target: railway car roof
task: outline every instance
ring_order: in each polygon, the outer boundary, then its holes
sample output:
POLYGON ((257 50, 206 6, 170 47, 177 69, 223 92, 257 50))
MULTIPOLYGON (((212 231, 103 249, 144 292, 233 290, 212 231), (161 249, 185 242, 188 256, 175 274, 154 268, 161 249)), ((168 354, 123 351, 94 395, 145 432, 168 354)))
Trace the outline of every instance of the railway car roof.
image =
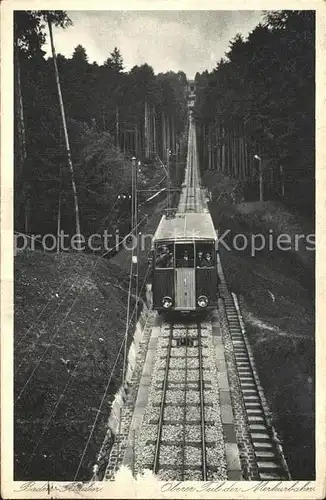
POLYGON ((172 218, 168 218, 164 215, 161 220, 154 236, 154 241, 161 240, 185 241, 194 240, 216 240, 217 238, 213 223, 209 213, 178 213, 172 218))

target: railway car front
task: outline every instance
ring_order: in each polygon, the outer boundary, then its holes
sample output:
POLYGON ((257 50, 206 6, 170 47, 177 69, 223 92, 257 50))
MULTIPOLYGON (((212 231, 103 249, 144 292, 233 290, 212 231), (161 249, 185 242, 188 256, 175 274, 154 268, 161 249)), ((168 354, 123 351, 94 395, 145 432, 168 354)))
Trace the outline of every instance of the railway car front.
POLYGON ((203 311, 217 307, 218 299, 218 282, 217 265, 215 251, 216 235, 210 215, 206 213, 178 213, 172 218, 167 218, 163 215, 153 240, 153 281, 152 285, 153 297, 153 307, 158 311, 175 311, 181 313, 187 313, 203 311))

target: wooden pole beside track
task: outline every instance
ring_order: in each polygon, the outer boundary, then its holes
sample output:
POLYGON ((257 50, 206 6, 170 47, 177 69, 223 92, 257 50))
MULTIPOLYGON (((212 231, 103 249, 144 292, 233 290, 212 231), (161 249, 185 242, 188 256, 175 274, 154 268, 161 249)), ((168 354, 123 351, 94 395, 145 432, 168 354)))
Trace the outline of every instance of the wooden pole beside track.
POLYGON ((172 208, 171 207, 171 194, 170 189, 171 191, 170 168, 170 156, 171 152, 168 148, 167 153, 167 181, 168 199, 168 209, 172 208))
MULTIPOLYGON (((131 222, 132 220, 131 229, 131 234, 133 234, 133 229, 134 231, 136 247, 136 257, 134 261, 134 246, 132 248, 132 259, 136 266, 136 288, 135 293, 136 297, 135 312, 136 316, 135 317, 137 323, 138 313, 138 301, 139 279, 139 265, 138 261, 139 259, 138 224, 138 207, 137 190, 138 170, 140 162, 137 163, 136 159, 134 156, 132 159, 132 213, 131 222)), ((133 239, 132 245, 134 245, 134 240, 133 239)))

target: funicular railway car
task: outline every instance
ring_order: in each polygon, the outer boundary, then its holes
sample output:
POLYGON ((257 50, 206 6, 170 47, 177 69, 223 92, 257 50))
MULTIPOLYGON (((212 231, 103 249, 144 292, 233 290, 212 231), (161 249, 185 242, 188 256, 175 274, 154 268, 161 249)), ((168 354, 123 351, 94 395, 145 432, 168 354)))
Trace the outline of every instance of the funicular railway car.
POLYGON ((216 235, 210 213, 186 213, 177 213, 172 217, 163 216, 158 227, 153 239, 152 251, 153 279, 152 287, 153 297, 153 308, 158 311, 177 311, 181 313, 217 308, 218 295, 218 280, 216 256, 216 235))

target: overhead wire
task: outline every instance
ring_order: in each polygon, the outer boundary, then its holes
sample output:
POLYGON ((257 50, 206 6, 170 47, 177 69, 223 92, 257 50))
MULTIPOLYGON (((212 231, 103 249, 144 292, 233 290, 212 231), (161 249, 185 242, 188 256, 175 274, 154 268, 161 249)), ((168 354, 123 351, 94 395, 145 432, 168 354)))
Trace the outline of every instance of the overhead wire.
MULTIPOLYGON (((51 297, 46 304, 45 304, 35 320, 34 319, 32 323, 24 335, 15 346, 14 348, 16 351, 28 335, 31 330, 36 324, 49 305, 53 299, 53 297, 51 297)), ((69 294, 71 289, 74 286, 72 285, 63 299, 60 303, 45 324, 48 324, 61 305, 62 305, 69 294)), ((118 202, 118 198, 117 198, 108 215, 107 215, 102 219, 100 228, 97 231, 101 229, 104 223, 108 218, 111 214, 115 207, 118 202)), ((64 284, 71 276, 75 270, 75 266, 74 266, 68 276, 63 280, 58 289, 55 290, 54 293, 58 293, 64 284)), ((15 234, 25 236, 34 241, 35 240, 41 243, 43 242, 40 239, 32 237, 23 233, 15 231, 15 234)), ((116 249, 118 245, 114 246, 100 256, 102 257, 106 255, 111 251, 116 249)), ((154 188, 158 187, 163 181, 165 179, 164 175, 161 180, 154 186, 154 188)), ((119 245, 123 243, 132 233, 132 230, 119 244, 119 245)), ((20 364, 14 373, 16 374, 26 357, 25 357, 20 364)), ((118 220, 118 224, 121 219, 121 216, 118 220)))
MULTIPOLYGON (((133 310, 126 328, 127 336, 126 332, 121 342, 119 350, 114 364, 112 369, 103 395, 90 432, 83 451, 77 470, 74 477, 74 482, 77 477, 84 458, 92 436, 95 429, 96 423, 100 414, 110 384, 120 355, 123 347, 125 347, 127 342, 128 336, 128 332, 134 315, 136 311, 136 306, 134 306, 133 310)), ((139 295, 141 295, 145 283, 149 272, 150 266, 148 266, 142 285, 141 290, 139 295)), ((125 364, 124 368, 123 375, 125 372, 125 364)), ((126 358, 124 354, 124 361, 126 358)), ((120 426, 119 433, 121 430, 120 426)), ((122 379, 125 380, 125 377, 122 379)))
MULTIPOLYGON (((130 316, 131 289, 132 285, 133 251, 130 265, 127 316, 125 335, 118 354, 119 357, 123 344, 124 346, 123 375, 123 384, 125 383, 126 373, 127 347, 128 332, 136 307, 135 307, 131 317, 130 316)), ((46 353, 53 344, 53 340, 57 335, 64 322, 70 313, 78 299, 84 287, 86 280, 89 276, 84 279, 84 283, 79 293, 63 319, 58 326, 54 335, 51 340, 51 344, 49 344, 38 361, 32 372, 26 381, 23 387, 15 401, 15 403, 19 400, 29 384, 46 353)), ((33 451, 29 461, 26 467, 28 466, 37 448, 57 409, 64 394, 70 383, 71 376, 52 413, 44 431, 40 437, 33 451)), ((78 472, 88 445, 90 439, 95 427, 97 419, 112 377, 113 371, 112 371, 106 390, 101 401, 100 407, 95 420, 79 466, 76 473, 75 477, 77 477, 78 472)), ((148 216, 146 215, 125 237, 120 244, 124 242, 138 227, 148 216)), ((148 267, 141 290, 142 291, 147 278, 149 267, 148 267)), ((99 261, 98 258, 95 264, 89 275, 94 272, 99 261)), ((117 200, 109 214, 104 218, 102 222, 108 218, 117 202, 117 200)), ((110 248, 104 255, 117 246, 110 248)), ((113 369, 114 371, 118 358, 117 357, 113 369)), ((164 177, 159 181, 163 183, 164 177)), ((41 312, 41 313, 46 309, 44 307, 41 312)), ((64 281, 59 287, 63 286, 64 281)), ((41 314, 39 314, 37 319, 39 318, 41 314)), ((74 372, 76 371, 76 366, 74 372)), ((77 367, 79 362, 78 360, 77 367)))
MULTIPOLYGON (((32 460, 39 445, 53 418, 56 413, 59 406, 76 372, 81 360, 83 357, 87 349, 87 346, 92 339, 97 327, 100 322, 102 318, 104 313, 101 313, 83 350, 73 371, 70 376, 68 381, 65 386, 47 422, 45 427, 42 432, 34 448, 24 469, 25 471, 32 460)), ((126 345, 127 341, 127 336, 126 333, 123 339, 118 353, 113 367, 111 373, 109 380, 109 384, 112 378, 116 365, 118 359, 122 349, 122 345, 126 345)), ((127 324, 128 326, 126 332, 128 335, 128 331, 131 325, 132 320, 136 310, 136 307, 134 307, 131 317, 127 312, 127 324)), ((140 292, 140 296, 142 292, 147 279, 147 277, 149 270, 149 266, 148 266, 142 285, 140 292)), ((98 415, 93 425, 94 429, 96 424, 97 419, 102 407, 102 403, 99 408, 98 415)), ((124 367, 124 374, 125 372, 125 365, 124 367)))
MULTIPOLYGON (((133 276, 133 265, 134 247, 132 247, 132 252, 130 261, 129 280, 128 294, 127 305, 127 313, 125 333, 123 341, 122 341, 118 356, 119 356, 123 345, 124 346, 123 363, 123 381, 122 385, 124 388, 127 351, 127 340, 129 328, 130 305, 131 299, 131 291, 133 276)), ((94 421, 91 431, 89 435, 80 460, 77 470, 75 474, 74 481, 78 475, 80 468, 88 447, 91 438, 94 431, 97 420, 103 404, 104 399, 108 390, 109 386, 113 374, 112 370, 109 380, 107 384, 94 421)), ((134 221, 134 205, 132 202, 131 223, 131 227, 133 227, 134 221)), ((134 193, 134 167, 132 170, 132 189, 134 193)), ((117 358, 113 368, 115 368, 118 357, 117 358)), ((119 433, 121 423, 119 421, 119 433)), ((136 296, 136 300, 138 299, 136 296)))
MULTIPOLYGON (((45 350, 39 359, 31 374, 30 374, 18 396, 15 400, 15 404, 20 398, 25 391, 28 386, 45 355, 53 344, 53 341, 56 337, 61 327, 70 313, 81 294, 85 286, 87 280, 95 270, 100 258, 104 256, 113 249, 109 249, 106 253, 98 257, 92 269, 89 274, 85 278, 83 284, 79 290, 76 298, 58 327, 55 332, 51 339, 51 343, 49 343, 45 350)), ((132 231, 123 239, 121 243, 124 241, 134 232, 135 228, 132 228, 132 231)), ((138 227, 142 221, 146 219, 146 216, 138 223, 138 227)), ((117 247, 112 247, 115 248, 117 247)))
POLYGON ((57 328, 51 340, 52 342, 48 344, 48 345, 43 353, 39 359, 36 365, 27 379, 23 387, 16 398, 14 404, 20 399, 22 395, 25 391, 28 386, 34 375, 45 355, 49 349, 53 345, 53 341, 56 337, 62 325, 68 316, 79 297, 77 296, 63 319, 57 328))
MULTIPOLYGON (((106 395, 119 356, 123 346, 124 347, 123 356, 122 385, 123 389, 125 386, 127 367, 127 359, 128 335, 132 319, 138 308, 138 299, 142 292, 144 285, 146 282, 150 266, 148 266, 142 285, 139 295, 136 296, 136 303, 130 318, 130 310, 132 290, 134 255, 134 247, 132 247, 132 252, 130 261, 128 294, 127 305, 127 312, 125 334, 119 350, 119 352, 103 396, 90 433, 83 451, 81 459, 74 477, 74 480, 76 480, 83 460, 91 438, 95 428, 96 423, 102 407, 104 399, 106 395)), ((138 225, 142 222, 141 220, 139 224, 133 224, 137 219, 136 213, 137 207, 132 202, 132 211, 131 216, 133 231, 137 230, 138 225)), ((121 435, 121 419, 120 417, 118 429, 118 435, 121 435)), ((132 181, 133 193, 135 188, 134 184, 135 182, 134 172, 133 171, 132 181)), ((138 258, 137 260, 137 275, 138 273, 138 258)), ((118 456, 119 454, 119 440, 118 442, 118 456)))
POLYGON ((31 462, 39 445, 53 418, 56 413, 59 406, 71 382, 74 377, 80 362, 82 358, 86 352, 87 346, 92 339, 97 327, 100 322, 102 318, 104 313, 102 312, 99 317, 94 327, 91 332, 91 334, 87 341, 83 351, 80 355, 79 359, 64 388, 59 397, 45 426, 37 441, 36 445, 34 447, 32 452, 29 457, 29 459, 25 466, 24 473, 31 462))
MULTIPOLYGON (((37 339, 37 340, 27 351, 27 353, 23 358, 16 369, 15 370, 14 375, 18 374, 19 369, 27 358, 28 354, 39 345, 40 341, 41 343, 43 339, 43 334, 41 334, 37 339)), ((47 320, 45 324, 45 328, 49 323, 50 321, 58 310, 64 303, 70 292, 73 288, 75 283, 73 283, 70 287, 66 294, 61 301, 52 314, 47 320)), ((91 274, 95 268, 96 264, 95 264, 89 274, 85 279, 86 279, 91 276, 91 274)), ((21 343, 26 337, 28 333, 27 331, 24 337, 17 346, 17 349, 21 343)), ((77 269, 76 268, 77 264, 75 264, 72 270, 72 272, 77 269)), ((69 278, 65 278, 64 283, 69 278)), ((85 280, 83 285, 84 287, 85 282, 85 280)), ((70 277, 72 273, 68 276, 70 277)), ((80 290, 80 294, 81 292, 83 290, 80 290)), ((77 296, 78 297, 79 293, 77 296)))
MULTIPOLYGON (((134 232, 135 228, 132 229, 123 239, 119 244, 111 248, 103 254, 99 255, 97 260, 92 270, 86 277, 84 281, 83 285, 78 294, 77 297, 78 298, 84 288, 86 281, 91 275, 95 270, 100 258, 105 256, 114 249, 116 250, 130 235, 134 232)), ((71 289, 72 289, 73 285, 72 285, 65 296, 63 300, 57 307, 52 315, 51 315, 46 324, 48 324, 50 320, 54 315, 69 294, 71 289)), ((25 339, 33 325, 38 320, 36 319, 19 343, 16 347, 17 349, 22 342, 25 339)), ((48 349, 52 344, 51 343, 44 352, 32 373, 32 375, 34 374, 36 369, 46 353, 48 349)), ((27 357, 26 355, 22 360, 18 366, 15 371, 15 376, 27 357)), ((30 380, 29 378, 24 386, 24 390, 25 390, 30 380)), ((141 224, 147 217, 147 216, 141 220, 137 226, 141 224)), ((111 214, 113 209, 115 205, 114 205, 106 218, 111 214)), ((56 334, 51 338, 52 342, 56 335, 56 334)), ((22 396, 21 392, 17 400, 22 396)), ((68 279, 68 277, 63 281, 62 286, 64 282, 68 279)), ((47 305, 49 304, 52 299, 50 299, 47 305)), ((31 352, 30 348, 27 353, 31 352)), ((71 276, 73 269, 69 276, 71 276)), ((45 310, 45 306, 42 311, 45 310)), ((41 316, 39 314, 38 318, 41 316)), ((65 315, 64 321, 66 319, 65 315)), ((60 326, 64 323, 62 322, 60 326)), ((32 347, 35 348, 35 345, 32 347)), ((115 203, 117 203, 117 199, 115 203)), ((75 300, 73 304, 75 304, 75 300)))
MULTIPOLYGON (((35 320, 34 319, 32 323, 24 335, 15 346, 15 349, 17 349, 25 339, 30 331, 37 322, 46 309, 49 305, 53 299, 53 297, 51 297, 46 304, 45 304, 35 320)), ((71 276, 76 268, 76 263, 71 270, 68 276, 63 280, 58 289, 55 290, 53 294, 58 293, 64 284, 71 276)), ((68 291, 64 298, 47 321, 47 324, 51 320, 55 313, 62 304, 68 295, 73 285, 72 285, 68 291)), ((100 228, 96 231, 100 230, 105 220, 110 216, 118 201, 118 198, 117 198, 108 215, 102 219, 100 228)), ((20 232, 15 231, 14 233, 18 235, 25 236, 30 239, 34 241, 35 240, 41 243, 43 242, 39 239, 34 237, 30 237, 30 236, 20 232)), ((60 266, 63 264, 61 262, 60 266)))
MULTIPOLYGON (((15 346, 15 350, 19 349, 18 348, 25 339, 29 333, 36 324, 49 305, 53 299, 53 297, 51 297, 43 307, 42 309, 36 318, 29 327, 26 332, 21 339, 17 342, 15 346)), ((62 281, 59 287, 53 293, 58 295, 60 291, 65 282, 70 278, 74 271, 74 267, 73 267, 70 272, 68 276, 62 281)), ((60 303, 47 321, 47 322, 53 317, 55 313, 62 304, 69 293, 72 287, 71 286, 64 298, 60 303)))

